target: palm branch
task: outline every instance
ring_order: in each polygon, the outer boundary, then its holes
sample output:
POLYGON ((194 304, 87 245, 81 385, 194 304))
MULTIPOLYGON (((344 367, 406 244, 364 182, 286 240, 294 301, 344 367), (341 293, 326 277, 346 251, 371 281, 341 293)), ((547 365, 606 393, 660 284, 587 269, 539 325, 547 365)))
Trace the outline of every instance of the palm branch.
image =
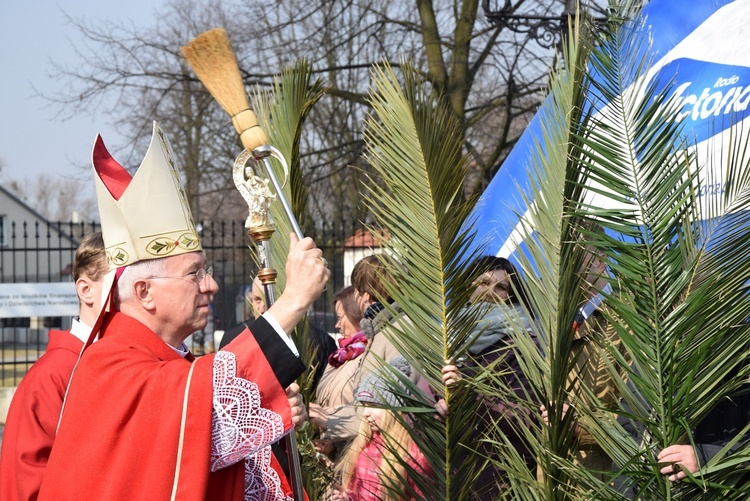
POLYGON ((629 421, 638 433, 633 437, 611 418, 592 419, 593 432, 620 468, 620 475, 633 481, 637 496, 664 499, 687 494, 714 499, 718 493, 728 496, 745 471, 741 468, 722 468, 722 462, 746 459, 748 452, 744 447, 728 458, 717 457, 705 477, 673 484, 660 472, 655 455, 668 445, 690 443, 691 430, 722 400, 727 398, 743 384, 749 372, 745 362, 750 336, 746 321, 750 312, 745 273, 750 259, 745 251, 747 244, 748 175, 745 134, 739 126, 721 150, 721 167, 712 159, 700 158, 683 135, 674 105, 646 79, 638 77, 650 61, 644 59, 643 26, 631 25, 602 41, 592 54, 591 63, 598 76, 591 80, 592 96, 605 98, 607 107, 592 99, 592 117, 582 130, 573 157, 589 178, 589 187, 571 208, 573 217, 596 222, 609 234, 584 232, 585 240, 606 255, 617 291, 608 298, 605 311, 628 353, 626 358, 611 347, 613 380, 618 381, 615 369, 625 367, 628 383, 618 382, 623 405, 619 412, 622 422, 629 421), (700 198, 701 186, 722 184, 721 196, 700 198))
MULTIPOLYGON (((530 162, 536 197, 522 217, 534 231, 519 258, 528 279, 533 304, 538 316, 543 356, 518 332, 517 342, 527 361, 526 374, 534 383, 536 398, 551 405, 551 425, 547 428, 528 427, 527 439, 535 442, 545 476, 543 492, 517 463, 511 451, 503 450, 502 436, 497 441, 503 468, 512 473, 509 498, 579 497, 582 489, 597 493, 596 498, 615 498, 620 495, 569 462, 573 445, 568 420, 562 417, 561 404, 566 398, 591 405, 579 410, 590 415, 594 433, 622 469, 619 473, 639 480, 640 495, 666 499, 675 494, 742 495, 732 491, 747 471, 736 467, 748 459, 744 448, 727 455, 746 430, 709 464, 705 479, 673 485, 660 474, 652 453, 666 446, 688 440, 689 432, 720 401, 740 387, 748 375, 743 361, 748 347, 745 253, 748 191, 744 139, 741 129, 734 129, 740 140, 724 145, 723 196, 704 202, 698 196, 704 183, 715 184, 714 179, 702 179, 697 159, 685 146, 674 108, 647 81, 633 78, 647 65, 632 28, 615 31, 591 53, 591 65, 599 74, 598 79, 575 77, 586 58, 572 50, 567 54, 568 70, 551 90, 554 119, 546 123, 545 134, 530 162), (628 352, 627 358, 611 347, 613 379, 618 377, 616 370, 625 366, 629 383, 618 383, 624 406, 618 413, 645 430, 639 439, 631 438, 591 395, 574 395, 567 380, 570 369, 570 325, 582 294, 578 269, 586 258, 586 244, 605 254, 617 288, 604 309, 628 352), (639 443, 644 436, 650 441, 645 448, 639 443), (605 109, 599 105, 603 96, 609 104, 605 109), (590 100, 586 108, 580 99, 585 95, 590 100), (601 226, 607 233, 592 230, 601 226)), ((421 337, 404 332, 403 348, 411 353, 424 354, 424 326, 421 337)), ((396 243, 393 250, 401 256, 428 250, 423 242, 396 243)), ((423 300, 427 284, 412 278, 419 288, 401 296, 403 302, 423 300)), ((382 218, 395 225, 411 220, 400 198, 399 213, 382 218)), ((385 182, 392 192, 402 191, 405 197, 418 198, 396 182, 385 182)), ((392 98, 383 113, 395 114, 392 98)), ((494 387, 502 396, 503 388, 490 384, 482 389, 488 392, 494 387)), ((421 319, 439 318, 439 308, 421 319)), ((408 269, 421 273, 419 265, 408 269)), ((388 191, 378 193, 386 200, 388 191)))
MULTIPOLYGON (((723 146, 722 196, 704 202, 698 196, 704 183, 714 186, 718 179, 703 179, 698 172, 717 172, 709 167, 700 171, 696 156, 690 153, 675 117, 676 111, 646 80, 635 78, 646 65, 638 33, 632 27, 613 31, 592 50, 586 78, 576 78, 588 51, 570 45, 566 58, 568 70, 555 80, 548 101, 550 119, 543 122, 543 136, 528 163, 535 195, 526 213, 514 215, 534 231, 518 253, 537 316, 542 355, 518 332, 516 340, 528 363, 525 369, 539 399, 551 407, 550 427, 528 428, 527 439, 536 445, 544 477, 544 498, 617 498, 621 496, 569 460, 573 445, 567 416, 562 416, 561 403, 568 399, 592 422, 592 432, 621 468, 620 474, 638 480, 638 495, 660 500, 688 492, 709 497, 742 495, 733 490, 747 470, 736 467, 747 460, 747 450, 727 447, 709 465, 707 478, 673 485, 659 472, 654 453, 673 443, 687 443, 690 431, 710 410, 740 387, 746 378, 745 355, 750 340, 746 322, 748 311, 745 258, 748 188, 744 137, 740 128, 734 130, 738 139, 723 146), (578 269, 586 257, 585 245, 607 256, 616 289, 604 308, 627 350, 626 358, 610 344, 612 379, 618 381, 618 370, 627 369, 628 386, 620 380, 618 387, 624 403, 619 416, 629 418, 642 432, 638 440, 630 437, 592 394, 577 394, 566 379, 571 368, 570 325, 582 295, 578 269)), ((520 469, 507 495, 511 498, 534 498, 533 480, 520 469)), ((630 18, 636 11, 627 3, 622 10, 630 18)), ((741 430, 733 446, 739 444, 747 430, 741 430)), ((506 456, 500 465, 513 472, 506 456)))
MULTIPOLYGON (((308 198, 299 159, 299 144, 305 121, 312 108, 324 93, 324 86, 320 80, 312 81, 312 68, 309 61, 302 59, 282 72, 275 80, 270 92, 259 89, 250 97, 261 126, 268 135, 270 144, 274 145, 282 154, 288 163, 289 173, 285 173, 278 161, 272 160, 275 174, 284 185, 284 192, 303 231, 309 229, 308 198)), ((292 231, 292 227, 280 204, 272 204, 271 211, 276 227, 277 238, 272 242, 272 262, 285 263, 288 252, 288 236, 292 231)), ((285 270, 279 266, 277 283, 282 291, 285 283, 285 270)))
POLYGON ((476 398, 454 393, 443 388, 440 371, 446 360, 458 360, 476 318, 462 309, 471 292, 466 284, 471 282, 470 273, 464 263, 472 258, 464 252, 469 234, 461 225, 473 202, 462 202, 462 180, 468 163, 461 153, 462 146, 455 117, 450 113, 438 96, 431 93, 410 64, 401 65, 403 81, 401 85, 390 65, 384 64, 372 70, 373 87, 369 100, 373 110, 365 127, 366 157, 375 173, 369 180, 366 201, 381 227, 387 228, 391 238, 384 242, 384 252, 397 258, 401 266, 392 271, 396 279, 388 291, 410 320, 394 334, 391 340, 432 387, 445 396, 451 411, 445 420, 438 420, 428 400, 408 395, 420 395, 413 386, 407 384, 408 391, 400 390, 404 399, 412 399, 408 412, 419 424, 411 423, 412 436, 427 458, 433 473, 428 479, 410 471, 424 499, 468 499, 474 482, 473 469, 466 456, 472 420, 476 417, 476 398))
MULTIPOLYGON (((553 80, 549 107, 555 119, 546 124, 544 145, 540 143, 533 157, 532 183, 541 194, 524 217, 537 235, 523 260, 539 321, 544 358, 515 317, 507 320, 518 327, 512 337, 523 355, 524 371, 533 384, 533 391, 522 399, 503 385, 495 367, 486 367, 461 385, 465 391, 445 392, 450 413, 444 422, 436 420, 424 401, 414 402, 409 410, 425 432, 413 435, 435 471, 434 482, 419 487, 426 499, 471 499, 474 489, 477 464, 496 461, 508 475, 505 496, 510 499, 568 498, 577 488, 564 466, 574 445, 568 418, 562 419, 561 405, 567 398, 571 321, 583 296, 576 276, 585 256, 568 201, 581 198, 584 174, 569 159, 580 139, 585 91, 583 74, 587 52, 579 49, 578 32, 572 31, 568 39, 565 61, 553 80), (482 441, 494 451, 485 458, 473 453, 479 445, 468 441, 478 421, 476 394, 508 401, 530 416, 538 416, 540 402, 552 402, 553 423, 545 429, 535 419, 514 431, 531 443, 545 467, 545 481, 540 484, 524 459, 502 433, 489 433, 482 441)), ((385 251, 397 256, 404 268, 393 270, 399 279, 391 294, 412 321, 392 339, 434 388, 442 388, 438 371, 445 361, 463 357, 468 335, 478 318, 463 308, 471 292, 472 271, 466 266, 475 256, 465 255, 466 242, 472 237, 471 227, 462 225, 471 205, 458 200, 464 162, 451 118, 405 65, 402 88, 388 66, 374 71, 373 115, 367 120, 366 139, 368 158, 378 176, 371 180, 368 202, 380 223, 392 232, 385 251)))
MULTIPOLYGON (((283 71, 275 81, 270 92, 257 91, 251 98, 260 123, 268 135, 270 144, 274 145, 282 154, 288 163, 289 173, 284 172, 282 167, 274 158, 271 162, 277 177, 284 186, 284 195, 290 203, 299 224, 303 229, 307 220, 307 194, 299 161, 299 143, 305 119, 314 105, 322 96, 324 88, 320 81, 312 82, 310 61, 301 60, 293 66, 283 71)), ((278 263, 276 289, 283 292, 286 281, 284 265, 289 249, 289 235, 292 231, 292 226, 279 202, 271 205, 272 216, 277 230, 271 242, 271 263, 278 263)), ((314 357, 306 331, 307 327, 304 323, 305 332, 297 329, 293 337, 306 363, 314 357)))
POLYGON ((588 92, 587 65, 593 46, 585 20, 576 18, 562 48, 562 60, 551 76, 549 95, 540 111, 542 132, 529 155, 528 166, 530 191, 536 196, 525 200, 526 213, 506 215, 527 229, 524 243, 514 255, 523 272, 532 310, 526 313, 536 318, 537 346, 523 329, 514 329, 511 334, 516 348, 521 354, 522 369, 532 388, 527 398, 519 398, 512 390, 495 381, 482 391, 518 406, 535 418, 526 426, 518 426, 514 433, 524 437, 536 453, 542 479, 527 469, 513 451, 503 450, 503 436, 497 436, 498 450, 494 461, 510 475, 510 485, 505 494, 506 499, 579 499, 602 487, 598 479, 573 464, 573 454, 577 446, 572 426, 573 413, 563 413, 563 404, 570 402, 574 387, 569 378, 576 361, 571 355, 573 339, 571 328, 578 308, 585 300, 581 272, 589 256, 582 241, 583 219, 575 214, 576 202, 582 198, 588 172, 575 160, 575 152, 580 149, 590 117, 586 104, 588 92), (539 406, 544 404, 549 414, 549 425, 543 425, 539 418, 539 406))

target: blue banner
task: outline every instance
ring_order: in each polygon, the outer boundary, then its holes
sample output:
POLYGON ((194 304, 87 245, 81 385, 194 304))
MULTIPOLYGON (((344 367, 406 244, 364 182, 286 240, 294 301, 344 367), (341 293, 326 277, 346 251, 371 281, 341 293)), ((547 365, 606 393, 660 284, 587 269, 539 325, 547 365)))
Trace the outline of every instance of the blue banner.
MULTIPOLYGON (((642 54, 643 60, 652 62, 642 75, 652 80, 658 90, 669 88, 669 94, 680 110, 677 120, 682 121, 687 139, 695 144, 699 158, 710 155, 721 141, 713 141, 731 127, 749 117, 750 91, 750 39, 746 26, 750 18, 750 2, 741 0, 652 0, 641 10, 640 17, 622 28, 635 29, 645 42, 637 45, 648 53, 642 54)), ((536 195, 530 187, 528 163, 535 143, 541 144, 541 126, 550 112, 543 104, 481 197, 470 219, 474 222, 477 235, 472 245, 473 249, 483 248, 486 254, 512 256, 520 237, 519 216, 526 212, 527 200, 533 201, 536 195)), ((709 184, 701 195, 716 195, 709 184)))

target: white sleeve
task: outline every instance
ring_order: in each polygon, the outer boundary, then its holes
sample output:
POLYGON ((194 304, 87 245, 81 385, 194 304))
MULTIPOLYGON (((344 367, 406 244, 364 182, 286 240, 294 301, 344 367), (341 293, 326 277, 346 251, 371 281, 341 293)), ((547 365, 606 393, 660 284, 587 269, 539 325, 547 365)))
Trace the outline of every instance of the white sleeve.
POLYGON ((296 346, 290 336, 286 334, 286 333, 275 318, 270 312, 271 311, 266 311, 262 316, 277 333, 285 342, 292 352, 299 358, 299 352, 296 346))

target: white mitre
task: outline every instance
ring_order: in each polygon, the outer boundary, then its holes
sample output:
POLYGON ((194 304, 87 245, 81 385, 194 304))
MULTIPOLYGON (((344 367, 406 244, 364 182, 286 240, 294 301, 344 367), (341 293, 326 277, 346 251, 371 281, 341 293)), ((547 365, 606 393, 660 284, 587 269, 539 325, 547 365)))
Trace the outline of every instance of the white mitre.
POLYGON ((96 140, 92 156, 97 197, 103 237, 109 265, 111 270, 143 260, 172 256, 202 250, 201 245, 169 143, 159 125, 154 121, 151 143, 139 168, 132 177, 109 153, 99 135, 96 140))

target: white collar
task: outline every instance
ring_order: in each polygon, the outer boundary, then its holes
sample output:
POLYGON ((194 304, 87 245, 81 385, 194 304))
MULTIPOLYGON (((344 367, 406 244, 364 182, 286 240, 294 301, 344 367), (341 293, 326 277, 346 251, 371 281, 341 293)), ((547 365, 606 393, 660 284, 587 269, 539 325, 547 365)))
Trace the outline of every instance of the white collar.
POLYGON ((181 356, 186 357, 189 352, 189 350, 187 346, 184 342, 182 342, 179 347, 174 347, 170 345, 167 343, 170 348, 171 348, 181 356))
POLYGON ((70 332, 73 336, 80 340, 84 343, 87 341, 92 329, 93 328, 80 321, 80 317, 73 317, 70 332))

